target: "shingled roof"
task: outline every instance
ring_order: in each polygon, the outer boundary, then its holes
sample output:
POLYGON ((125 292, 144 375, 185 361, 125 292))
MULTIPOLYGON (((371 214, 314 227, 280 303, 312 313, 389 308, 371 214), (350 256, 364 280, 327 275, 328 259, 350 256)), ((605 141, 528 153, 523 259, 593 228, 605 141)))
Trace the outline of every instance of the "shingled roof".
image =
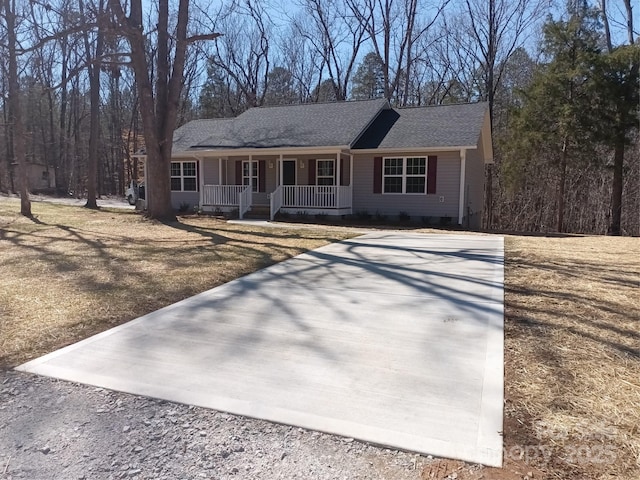
POLYGON ((340 146, 350 146, 383 108, 389 108, 387 100, 381 99, 365 101, 325 103, 253 108, 246 111, 237 117, 221 131, 216 132, 193 147, 211 149, 265 148, 340 146))
POLYGON ((226 118, 219 118, 215 119, 203 119, 191 121, 175 130, 173 138, 172 154, 184 153, 189 150, 192 146, 196 145, 209 137, 213 135, 221 135, 224 131, 229 123, 234 119, 226 118))
POLYGON ((173 149, 174 154, 206 150, 219 150, 340 146, 355 149, 457 147, 477 145, 488 107, 485 103, 450 105, 392 109, 384 98, 364 101, 341 102, 253 108, 232 119, 193 120, 175 131, 173 149))
POLYGON ((417 148, 473 146, 477 144, 488 108, 488 103, 481 103, 399 108, 382 112, 353 146, 354 149, 394 148, 417 148))

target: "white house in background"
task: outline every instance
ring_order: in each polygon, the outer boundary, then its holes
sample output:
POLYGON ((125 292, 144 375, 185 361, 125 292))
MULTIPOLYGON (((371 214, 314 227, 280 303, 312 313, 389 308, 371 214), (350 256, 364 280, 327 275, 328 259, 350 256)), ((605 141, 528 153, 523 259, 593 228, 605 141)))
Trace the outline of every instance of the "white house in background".
POLYGON ((175 131, 171 168, 172 203, 176 209, 183 205, 198 206, 205 211, 239 211, 240 216, 253 209, 269 212, 272 219, 278 212, 337 215, 364 213, 392 216, 408 215, 413 218, 435 221, 446 219, 469 228, 479 228, 483 205, 485 165, 494 161, 487 103, 464 104, 393 109, 385 99, 376 100, 252 108, 233 119, 208 119, 189 122, 175 131))

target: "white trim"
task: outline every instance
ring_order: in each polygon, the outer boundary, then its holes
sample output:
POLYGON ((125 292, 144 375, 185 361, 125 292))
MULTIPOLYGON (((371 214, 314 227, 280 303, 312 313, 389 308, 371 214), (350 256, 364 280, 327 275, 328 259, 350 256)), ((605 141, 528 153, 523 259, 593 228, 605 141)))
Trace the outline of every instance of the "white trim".
POLYGON ((459 152, 461 149, 470 150, 474 150, 478 148, 476 144, 469 146, 441 147, 425 147, 421 148, 417 147, 393 148, 356 149, 350 151, 350 153, 354 155, 363 154, 369 155, 374 154, 377 156, 390 156, 403 154, 401 156, 418 156, 425 153, 455 152, 459 152))
POLYGON ((350 161, 350 174, 349 178, 350 194, 350 205, 354 206, 353 205, 353 167, 353 160, 354 156, 351 154, 349 154, 350 158, 349 163, 350 161))
MULTIPOLYGON (((337 177, 337 159, 333 158, 318 158, 315 162, 315 185, 321 185, 318 183, 319 175, 319 161, 329 161, 333 163, 333 170, 334 168, 332 179, 333 177, 333 184, 330 185, 336 186, 339 185, 337 177)), ((322 178, 331 178, 328 176, 322 176, 322 178)))
POLYGON ((427 195, 428 189, 428 157, 416 156, 389 156, 387 157, 382 157, 382 178, 381 193, 384 195, 427 195), (412 175, 407 174, 407 162, 408 158, 417 159, 415 158, 424 159, 424 164, 425 172, 423 175, 411 174, 412 175), (385 175, 385 159, 394 160, 402 160, 402 173, 399 175, 385 175), (385 192, 385 177, 401 177, 402 181, 402 192, 385 192), (424 188, 423 192, 406 192, 407 182, 407 177, 418 178, 424 177, 424 188))
POLYGON ((353 149, 348 146, 318 147, 299 147, 277 148, 253 149, 207 149, 178 152, 172 154, 172 158, 217 157, 232 157, 253 155, 266 156, 274 156, 283 155, 287 156, 304 155, 335 155, 337 150, 345 154, 357 155, 360 154, 367 155, 376 154, 376 156, 402 154, 419 154, 435 152, 458 152, 462 149, 470 150, 474 150, 478 149, 478 145, 460 145, 456 146, 382 148, 364 149, 353 149))
POLYGON ((336 170, 334 172, 334 177, 335 185, 341 185, 341 153, 339 150, 336 154, 336 161, 335 166, 336 170))
POLYGON ((246 185, 251 186, 252 193, 260 193, 260 160, 253 160, 251 154, 248 160, 241 160, 241 181, 240 185, 245 185, 244 180, 248 178, 250 182, 246 185), (245 175, 245 164, 248 164, 248 176, 245 175), (255 177, 256 183, 256 190, 253 190, 253 180, 255 177), (255 163, 256 176, 254 176, 253 171, 253 167, 255 163))
POLYGON ((462 226, 463 222, 465 205, 465 197, 466 169, 466 150, 461 148, 460 153, 460 170, 459 201, 458 224, 462 226))
MULTIPOLYGON (((177 160, 171 159, 170 164, 170 181, 175 178, 179 178, 181 183, 179 190, 175 190, 171 188, 170 192, 198 192, 198 176, 202 174, 199 172, 200 162, 199 157, 195 157, 191 159, 181 160, 177 160), (188 178, 191 179, 192 177, 195 181, 195 190, 185 190, 184 185, 184 180, 188 178), (195 175, 188 175, 188 176, 184 174, 184 164, 194 164, 195 171, 195 175), (180 164, 180 175, 172 175, 171 166, 174 163, 180 164)), ((146 197, 146 191, 145 194, 146 197)))
POLYGON ((261 156, 272 155, 276 156, 280 154, 289 155, 312 155, 316 154, 327 155, 334 155, 337 150, 346 153, 350 152, 350 146, 346 145, 333 145, 335 146, 311 147, 298 147, 276 148, 263 148, 257 149, 253 148, 233 149, 202 149, 178 152, 172 153, 172 158, 184 157, 187 158, 197 156, 238 156, 257 155, 261 156))
POLYGON ((204 172, 201 170, 204 169, 204 162, 200 161, 200 159, 198 159, 198 164, 196 167, 196 172, 198 176, 199 174, 199 207, 202 205, 203 201, 204 179, 204 172))
POLYGON ((218 175, 218 185, 222 185, 223 184, 222 181, 222 159, 220 156, 218 159, 219 174, 218 175))

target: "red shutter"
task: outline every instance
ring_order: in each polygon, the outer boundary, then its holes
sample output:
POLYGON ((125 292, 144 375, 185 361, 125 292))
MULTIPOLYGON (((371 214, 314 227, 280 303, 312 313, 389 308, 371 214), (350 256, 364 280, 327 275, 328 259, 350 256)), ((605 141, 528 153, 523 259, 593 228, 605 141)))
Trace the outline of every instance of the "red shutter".
POLYGON ((265 192, 266 190, 266 161, 264 160, 260 160, 258 166, 258 191, 261 192, 265 192))
POLYGON ((316 160, 311 158, 308 162, 308 185, 315 185, 316 183, 316 160))
POLYGON ((427 194, 436 194, 437 165, 437 156, 428 156, 427 177, 427 194))
POLYGON ((237 185, 241 185, 243 184, 242 171, 242 161, 236 161, 235 164, 235 184, 237 185))
POLYGON ((378 193, 378 194, 382 193, 382 157, 374 157, 374 163, 373 186, 373 193, 378 193))

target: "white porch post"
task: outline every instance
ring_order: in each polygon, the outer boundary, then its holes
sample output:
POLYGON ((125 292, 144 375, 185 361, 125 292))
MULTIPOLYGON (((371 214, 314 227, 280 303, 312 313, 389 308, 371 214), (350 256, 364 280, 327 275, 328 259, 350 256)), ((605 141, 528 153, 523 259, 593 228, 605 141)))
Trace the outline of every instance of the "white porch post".
POLYGON ((341 178, 341 153, 339 150, 336 156, 336 177, 335 187, 336 191, 335 202, 335 207, 338 208, 341 204, 340 192, 341 178))
POLYGON ((222 159, 220 156, 218 159, 218 165, 219 169, 218 176, 218 185, 223 185, 222 180, 222 159))
POLYGON ((353 213, 353 190, 354 168, 354 158, 353 154, 349 154, 350 160, 350 174, 349 181, 350 203, 350 213, 353 213))
POLYGON ((465 209, 465 186, 466 178, 465 180, 466 172, 466 149, 460 149, 460 175, 459 198, 459 203, 458 222, 459 226, 463 224, 464 213, 465 209))
POLYGON ((278 185, 276 186, 281 186, 283 183, 283 155, 282 152, 279 156, 278 169, 278 176, 277 174, 278 181, 278 185))
POLYGON ((200 158, 201 157, 196 157, 199 163, 199 167, 198 171, 199 175, 199 207, 201 210, 203 206, 204 196, 204 157, 200 158))

